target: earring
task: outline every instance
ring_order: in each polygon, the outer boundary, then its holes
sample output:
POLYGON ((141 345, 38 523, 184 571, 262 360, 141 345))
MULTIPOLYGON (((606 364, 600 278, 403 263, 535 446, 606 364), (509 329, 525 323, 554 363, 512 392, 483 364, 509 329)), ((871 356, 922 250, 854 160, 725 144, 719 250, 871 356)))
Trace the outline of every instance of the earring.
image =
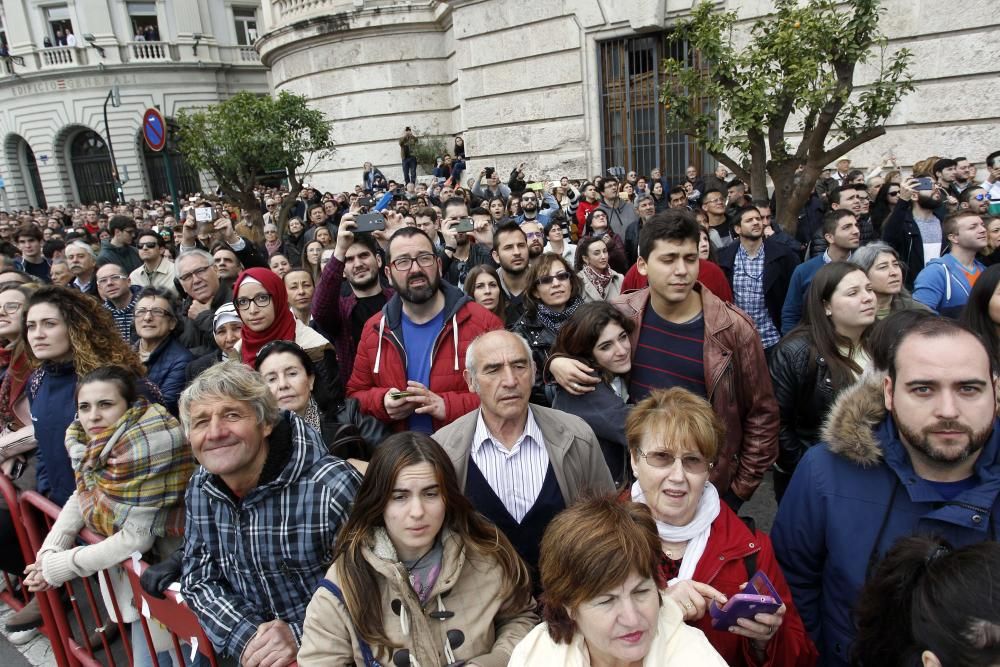
POLYGON ((826 311, 825 314, 828 318, 829 317, 832 315, 832 312, 830 311, 826 311))

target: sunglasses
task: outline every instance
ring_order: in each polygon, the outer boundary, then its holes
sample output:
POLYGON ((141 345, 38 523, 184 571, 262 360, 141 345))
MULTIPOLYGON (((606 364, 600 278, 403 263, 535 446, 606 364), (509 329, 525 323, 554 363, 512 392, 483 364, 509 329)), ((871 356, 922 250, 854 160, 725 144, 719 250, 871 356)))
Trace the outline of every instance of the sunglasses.
POLYGON ((899 196, 899 190, 895 190, 897 191, 889 191, 887 192, 887 196, 891 197, 895 197, 899 196))
POLYGON ((562 271, 553 275, 547 275, 539 277, 535 282, 536 285, 550 285, 557 280, 561 282, 565 282, 569 280, 571 276, 571 273, 567 271, 562 271))
POLYGON ((136 245, 140 249, 152 249, 157 248, 159 244, 152 242, 144 242, 136 245))
POLYGON ((990 198, 989 195, 985 193, 980 193, 982 194, 973 195, 975 196, 971 197, 977 201, 982 201, 987 200, 987 202, 990 198))

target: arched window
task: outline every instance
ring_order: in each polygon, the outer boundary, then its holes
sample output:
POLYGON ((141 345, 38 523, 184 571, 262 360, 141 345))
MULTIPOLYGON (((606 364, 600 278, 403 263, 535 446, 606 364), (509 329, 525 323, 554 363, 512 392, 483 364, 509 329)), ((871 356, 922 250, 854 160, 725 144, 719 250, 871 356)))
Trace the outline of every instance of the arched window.
POLYGON ((95 131, 85 130, 74 136, 70 144, 69 153, 75 184, 80 202, 84 204, 107 201, 111 202, 116 201, 115 182, 108 149, 104 140, 95 131))

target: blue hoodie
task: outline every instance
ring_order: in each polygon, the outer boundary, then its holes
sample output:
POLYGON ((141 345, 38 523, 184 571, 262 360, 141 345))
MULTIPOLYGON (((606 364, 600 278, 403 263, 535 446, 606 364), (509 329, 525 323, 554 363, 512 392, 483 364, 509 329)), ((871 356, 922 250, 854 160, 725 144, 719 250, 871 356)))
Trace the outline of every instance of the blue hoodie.
MULTIPOLYGON (((929 261, 915 278, 913 298, 941 315, 957 319, 968 300, 972 287, 968 280, 966 271, 954 256, 949 253, 939 258, 929 261)), ((975 261, 977 273, 986 269, 982 263, 975 261)))

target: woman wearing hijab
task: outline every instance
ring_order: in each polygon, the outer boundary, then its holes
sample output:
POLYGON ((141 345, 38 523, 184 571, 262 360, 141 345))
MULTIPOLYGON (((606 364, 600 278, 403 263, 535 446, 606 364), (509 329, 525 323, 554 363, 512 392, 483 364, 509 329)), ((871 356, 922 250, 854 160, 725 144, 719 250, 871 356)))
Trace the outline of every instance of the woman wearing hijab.
POLYGON ((235 346, 244 364, 254 368, 258 353, 269 343, 277 340, 292 341, 299 345, 316 365, 318 376, 328 389, 331 395, 338 398, 343 396, 343 385, 338 373, 339 367, 333 347, 327 339, 295 317, 289 307, 288 294, 281 278, 269 269, 257 267, 243 271, 235 281, 233 303, 242 322, 241 341, 235 346))

